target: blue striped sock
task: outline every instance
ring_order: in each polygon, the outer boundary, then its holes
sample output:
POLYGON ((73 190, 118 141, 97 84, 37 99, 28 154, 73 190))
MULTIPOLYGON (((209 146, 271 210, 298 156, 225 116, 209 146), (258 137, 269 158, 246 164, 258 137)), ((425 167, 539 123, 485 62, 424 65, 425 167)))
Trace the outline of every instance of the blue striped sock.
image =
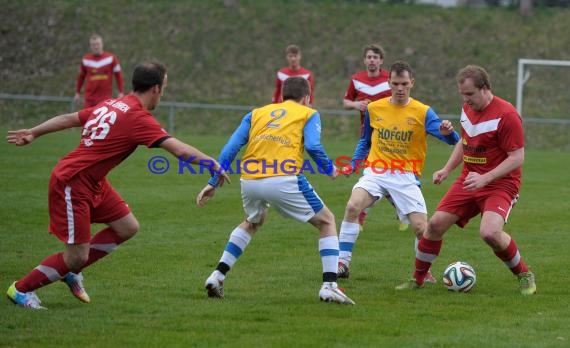
POLYGON ((338 247, 339 245, 338 238, 335 234, 335 236, 330 236, 324 237, 319 239, 319 252, 321 257, 323 269, 323 281, 336 281, 338 262, 339 251, 338 247))
POLYGON ((228 266, 228 270, 234 265, 237 260, 242 254, 245 249, 251 240, 251 235, 243 229, 237 226, 232 232, 227 243, 224 251, 220 260, 220 263, 224 263, 228 266))
POLYGON ((351 260, 353 248, 359 234, 360 227, 358 223, 355 223, 346 221, 342 221, 340 230, 339 241, 339 246, 340 252, 339 257, 344 263, 348 265, 351 260))

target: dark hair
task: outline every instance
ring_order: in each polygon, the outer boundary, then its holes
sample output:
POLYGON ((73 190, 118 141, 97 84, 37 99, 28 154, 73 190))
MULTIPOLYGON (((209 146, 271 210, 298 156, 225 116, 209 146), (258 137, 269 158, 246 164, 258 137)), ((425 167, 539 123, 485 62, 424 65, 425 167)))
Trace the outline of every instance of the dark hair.
POLYGON ((372 51, 376 54, 380 55, 380 58, 383 59, 385 54, 384 50, 382 47, 382 46, 375 44, 371 44, 364 47, 363 54, 363 58, 365 58, 368 51, 372 51))
POLYGON ((409 77, 413 79, 413 72, 411 66, 407 62, 400 60, 398 60, 393 63, 390 67, 390 77, 395 72, 396 76, 400 76, 402 75, 405 70, 409 73, 409 77))
POLYGON ((161 89, 163 84, 166 73, 166 67, 161 63, 155 60, 146 60, 138 64, 137 64, 134 70, 132 78, 132 86, 134 92, 145 92, 157 84, 161 89))
POLYGON ((308 81, 302 77, 290 77, 285 80, 283 84, 282 96, 284 101, 290 99, 296 101, 300 101, 306 96, 310 95, 310 86, 308 81))
POLYGON ((300 48, 296 45, 292 44, 286 47, 286 54, 299 54, 300 52, 300 48))
POLYGON ((491 89, 491 83, 489 74, 487 73, 485 69, 479 66, 473 65, 468 65, 459 71, 456 78, 458 83, 462 83, 468 78, 472 79, 473 83, 476 88, 481 89, 484 87, 491 89))

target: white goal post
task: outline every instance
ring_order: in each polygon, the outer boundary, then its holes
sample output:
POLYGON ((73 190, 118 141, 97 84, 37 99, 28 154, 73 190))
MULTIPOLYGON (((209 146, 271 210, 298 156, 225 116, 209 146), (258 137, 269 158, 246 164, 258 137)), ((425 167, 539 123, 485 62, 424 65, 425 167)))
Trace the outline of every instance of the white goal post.
POLYGON ((570 67, 570 61, 558 60, 550 60, 528 59, 518 59, 517 85, 516 108, 518 112, 522 117, 523 95, 524 85, 528 80, 530 76, 529 72, 525 70, 525 65, 531 65, 554 66, 561 66, 570 67))

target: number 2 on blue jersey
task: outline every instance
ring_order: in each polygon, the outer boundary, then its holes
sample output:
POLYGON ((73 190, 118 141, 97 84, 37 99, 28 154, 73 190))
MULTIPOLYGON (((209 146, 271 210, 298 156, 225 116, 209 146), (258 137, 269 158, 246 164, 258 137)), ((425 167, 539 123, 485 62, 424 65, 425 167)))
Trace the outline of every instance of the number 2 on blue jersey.
POLYGON ((270 116, 272 119, 271 121, 267 123, 266 127, 269 128, 279 128, 281 124, 276 122, 285 116, 287 112, 285 109, 275 109, 277 110, 273 110, 270 114, 270 116))

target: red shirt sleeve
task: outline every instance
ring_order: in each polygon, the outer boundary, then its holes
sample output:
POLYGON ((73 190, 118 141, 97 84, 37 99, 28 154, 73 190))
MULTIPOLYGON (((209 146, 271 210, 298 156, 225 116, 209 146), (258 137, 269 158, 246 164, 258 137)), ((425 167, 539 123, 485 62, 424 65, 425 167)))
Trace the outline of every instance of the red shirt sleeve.
POLYGON ((78 112, 78 116, 81 123, 83 125, 87 122, 92 113, 96 108, 96 106, 92 107, 91 107, 83 109, 78 112))
POLYGON ((355 100, 357 96, 357 92, 354 86, 354 82, 353 84, 352 76, 348 87, 345 93, 344 99, 351 100, 349 101, 353 101, 355 100))
POLYGON ((114 60, 115 62, 113 68, 114 75, 117 83, 117 88, 119 93, 124 93, 124 84, 122 71, 119 60, 116 56, 114 56, 114 60))
POLYGON ((144 112, 136 117, 136 122, 134 122, 134 127, 132 128, 131 135, 134 142, 138 145, 144 145, 150 147, 157 141, 170 135, 164 130, 155 118, 148 112, 144 112))
POLYGON ((311 71, 308 80, 310 84, 311 93, 310 94, 310 104, 312 105, 314 101, 314 77, 311 71))
POLYGON ((117 88, 119 93, 123 93, 124 95, 124 86, 123 75, 121 71, 114 73, 115 78, 117 82, 117 88))
POLYGON ((275 82, 275 89, 272 100, 273 103, 277 103, 281 101, 282 96, 281 95, 282 81, 278 78, 280 77, 276 77, 275 82))
POLYGON ((84 83, 85 78, 87 73, 87 68, 83 65, 83 61, 81 61, 79 74, 78 74, 76 82, 76 87, 75 89, 76 93, 80 93, 82 87, 84 83))

